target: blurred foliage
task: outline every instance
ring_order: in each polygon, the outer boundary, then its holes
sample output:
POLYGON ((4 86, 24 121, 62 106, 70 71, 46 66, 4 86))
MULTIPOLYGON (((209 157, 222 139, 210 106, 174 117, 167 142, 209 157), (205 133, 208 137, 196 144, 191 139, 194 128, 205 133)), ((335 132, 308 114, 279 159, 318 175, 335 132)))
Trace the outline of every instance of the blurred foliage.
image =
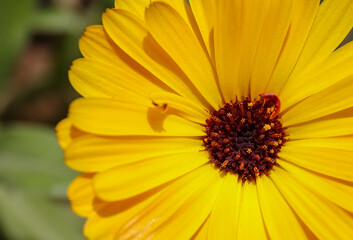
POLYGON ((66 187, 76 174, 72 171, 65 167, 62 161, 63 157, 62 151, 58 148, 56 139, 51 128, 44 126, 40 126, 17 124, 12 124, 4 128, 0 128, 1 133, 0 138, 0 157, 1 161, 0 176, 0 221, 3 227, 2 231, 13 239, 53 240, 68 239, 82 239, 81 229, 82 227, 82 221, 72 213, 66 199, 66 187))
POLYGON ((20 52, 24 44, 25 44, 26 38, 29 32, 29 19, 31 14, 33 10, 33 1, 29 0, 23 0, 21 1, 6 1, 2 4, 2 8, 0 16, 0 30, 1 34, 0 43, 2 47, 2 52, 0 56, 0 88, 3 88, 6 81, 13 62, 20 52))
POLYGON ((37 122, 46 122, 55 123, 62 117, 72 99, 76 97, 67 80, 67 73, 72 61, 80 56, 78 45, 78 39, 88 25, 101 24, 101 14, 107 7, 113 7, 114 0, 73 0, 10 0, 3 3, 0 9, 0 31, 1 35, 0 42, 1 46, 0 65, 0 120, 25 120, 37 122), (43 116, 43 110, 47 110, 47 116, 43 116), (41 114, 32 114, 36 111, 41 114))
POLYGON ((69 103, 77 96, 70 86, 67 76, 67 72, 73 60, 80 57, 78 46, 78 39, 88 25, 101 24, 101 15, 105 8, 113 7, 114 0, 10 0, 2 2, 0 10, 0 44, 1 48, 0 59, 0 239, 9 240, 44 240, 83 239, 82 232, 83 219, 75 215, 71 210, 66 195, 66 190, 69 183, 78 174, 70 170, 63 164, 63 153, 57 143, 54 127, 59 120, 65 117, 69 103))

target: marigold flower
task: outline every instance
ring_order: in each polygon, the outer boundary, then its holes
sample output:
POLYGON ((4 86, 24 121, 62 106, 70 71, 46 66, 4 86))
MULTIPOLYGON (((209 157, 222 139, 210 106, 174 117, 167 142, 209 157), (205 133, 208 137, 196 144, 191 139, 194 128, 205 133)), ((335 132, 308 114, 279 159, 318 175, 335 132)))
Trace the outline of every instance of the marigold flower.
POLYGON ((68 117, 58 124, 57 131, 59 142, 65 151, 65 161, 68 166, 83 173, 72 182, 67 192, 73 209, 78 215, 88 218, 83 234, 90 239, 350 239, 353 235, 353 42, 335 50, 353 26, 353 2, 349 0, 326 0, 320 5, 320 0, 190 0, 190 6, 183 0, 139 1, 117 0, 114 9, 108 9, 103 15, 103 25, 89 26, 80 40, 80 48, 84 57, 74 62, 69 73, 71 84, 83 96, 71 104, 68 117))

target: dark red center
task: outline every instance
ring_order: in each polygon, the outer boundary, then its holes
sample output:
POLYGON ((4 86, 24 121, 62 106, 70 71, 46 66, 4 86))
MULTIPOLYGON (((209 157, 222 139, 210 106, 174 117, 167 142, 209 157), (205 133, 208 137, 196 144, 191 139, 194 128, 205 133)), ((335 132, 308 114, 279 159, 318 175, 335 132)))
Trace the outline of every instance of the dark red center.
POLYGON ((275 97, 262 97, 258 100, 253 102, 249 98, 245 98, 241 101, 231 102, 226 104, 217 111, 211 112, 210 118, 206 120, 206 136, 203 141, 206 149, 209 153, 210 161, 222 170, 229 171, 238 174, 242 180, 253 180, 258 176, 264 173, 267 174, 273 167, 276 163, 277 155, 285 141, 285 134, 282 125, 277 116, 278 112, 279 100, 275 97))

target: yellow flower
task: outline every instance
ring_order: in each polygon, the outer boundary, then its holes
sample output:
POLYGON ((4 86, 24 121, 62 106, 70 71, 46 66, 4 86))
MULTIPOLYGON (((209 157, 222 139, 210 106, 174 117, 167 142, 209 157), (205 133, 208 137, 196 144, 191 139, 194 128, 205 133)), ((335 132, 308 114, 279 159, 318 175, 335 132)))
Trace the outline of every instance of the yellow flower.
POLYGON ((90 239, 238 239, 352 239, 353 230, 353 42, 335 50, 353 26, 353 2, 349 0, 326 0, 320 5, 320 0, 190 0, 190 6, 183 0, 163 0, 149 4, 150 0, 116 0, 116 9, 108 9, 103 15, 103 26, 89 26, 80 41, 80 48, 84 58, 75 61, 69 73, 71 84, 83 97, 71 103, 68 117, 57 125, 59 142, 65 150, 65 161, 68 166, 84 173, 72 182, 68 192, 73 209, 77 214, 88 218, 83 233, 90 239))

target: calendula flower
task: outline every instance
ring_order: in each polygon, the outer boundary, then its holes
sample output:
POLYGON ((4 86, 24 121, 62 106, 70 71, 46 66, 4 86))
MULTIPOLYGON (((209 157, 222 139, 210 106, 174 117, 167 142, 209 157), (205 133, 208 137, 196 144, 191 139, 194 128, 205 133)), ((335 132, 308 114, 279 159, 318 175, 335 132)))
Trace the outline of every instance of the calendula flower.
POLYGON ((353 26, 353 2, 349 0, 325 0, 322 5, 318 0, 190 0, 190 5, 183 0, 162 0, 158 2, 147 0, 117 0, 114 9, 108 9, 103 15, 103 26, 89 26, 80 40, 80 48, 84 58, 75 61, 69 73, 71 84, 83 97, 73 102, 70 107, 68 117, 58 124, 57 129, 60 144, 65 150, 65 161, 68 166, 83 173, 73 181, 67 192, 73 209, 78 215, 88 218, 84 228, 84 235, 89 239, 340 239, 352 239, 353 233, 353 42, 336 49, 353 26))

